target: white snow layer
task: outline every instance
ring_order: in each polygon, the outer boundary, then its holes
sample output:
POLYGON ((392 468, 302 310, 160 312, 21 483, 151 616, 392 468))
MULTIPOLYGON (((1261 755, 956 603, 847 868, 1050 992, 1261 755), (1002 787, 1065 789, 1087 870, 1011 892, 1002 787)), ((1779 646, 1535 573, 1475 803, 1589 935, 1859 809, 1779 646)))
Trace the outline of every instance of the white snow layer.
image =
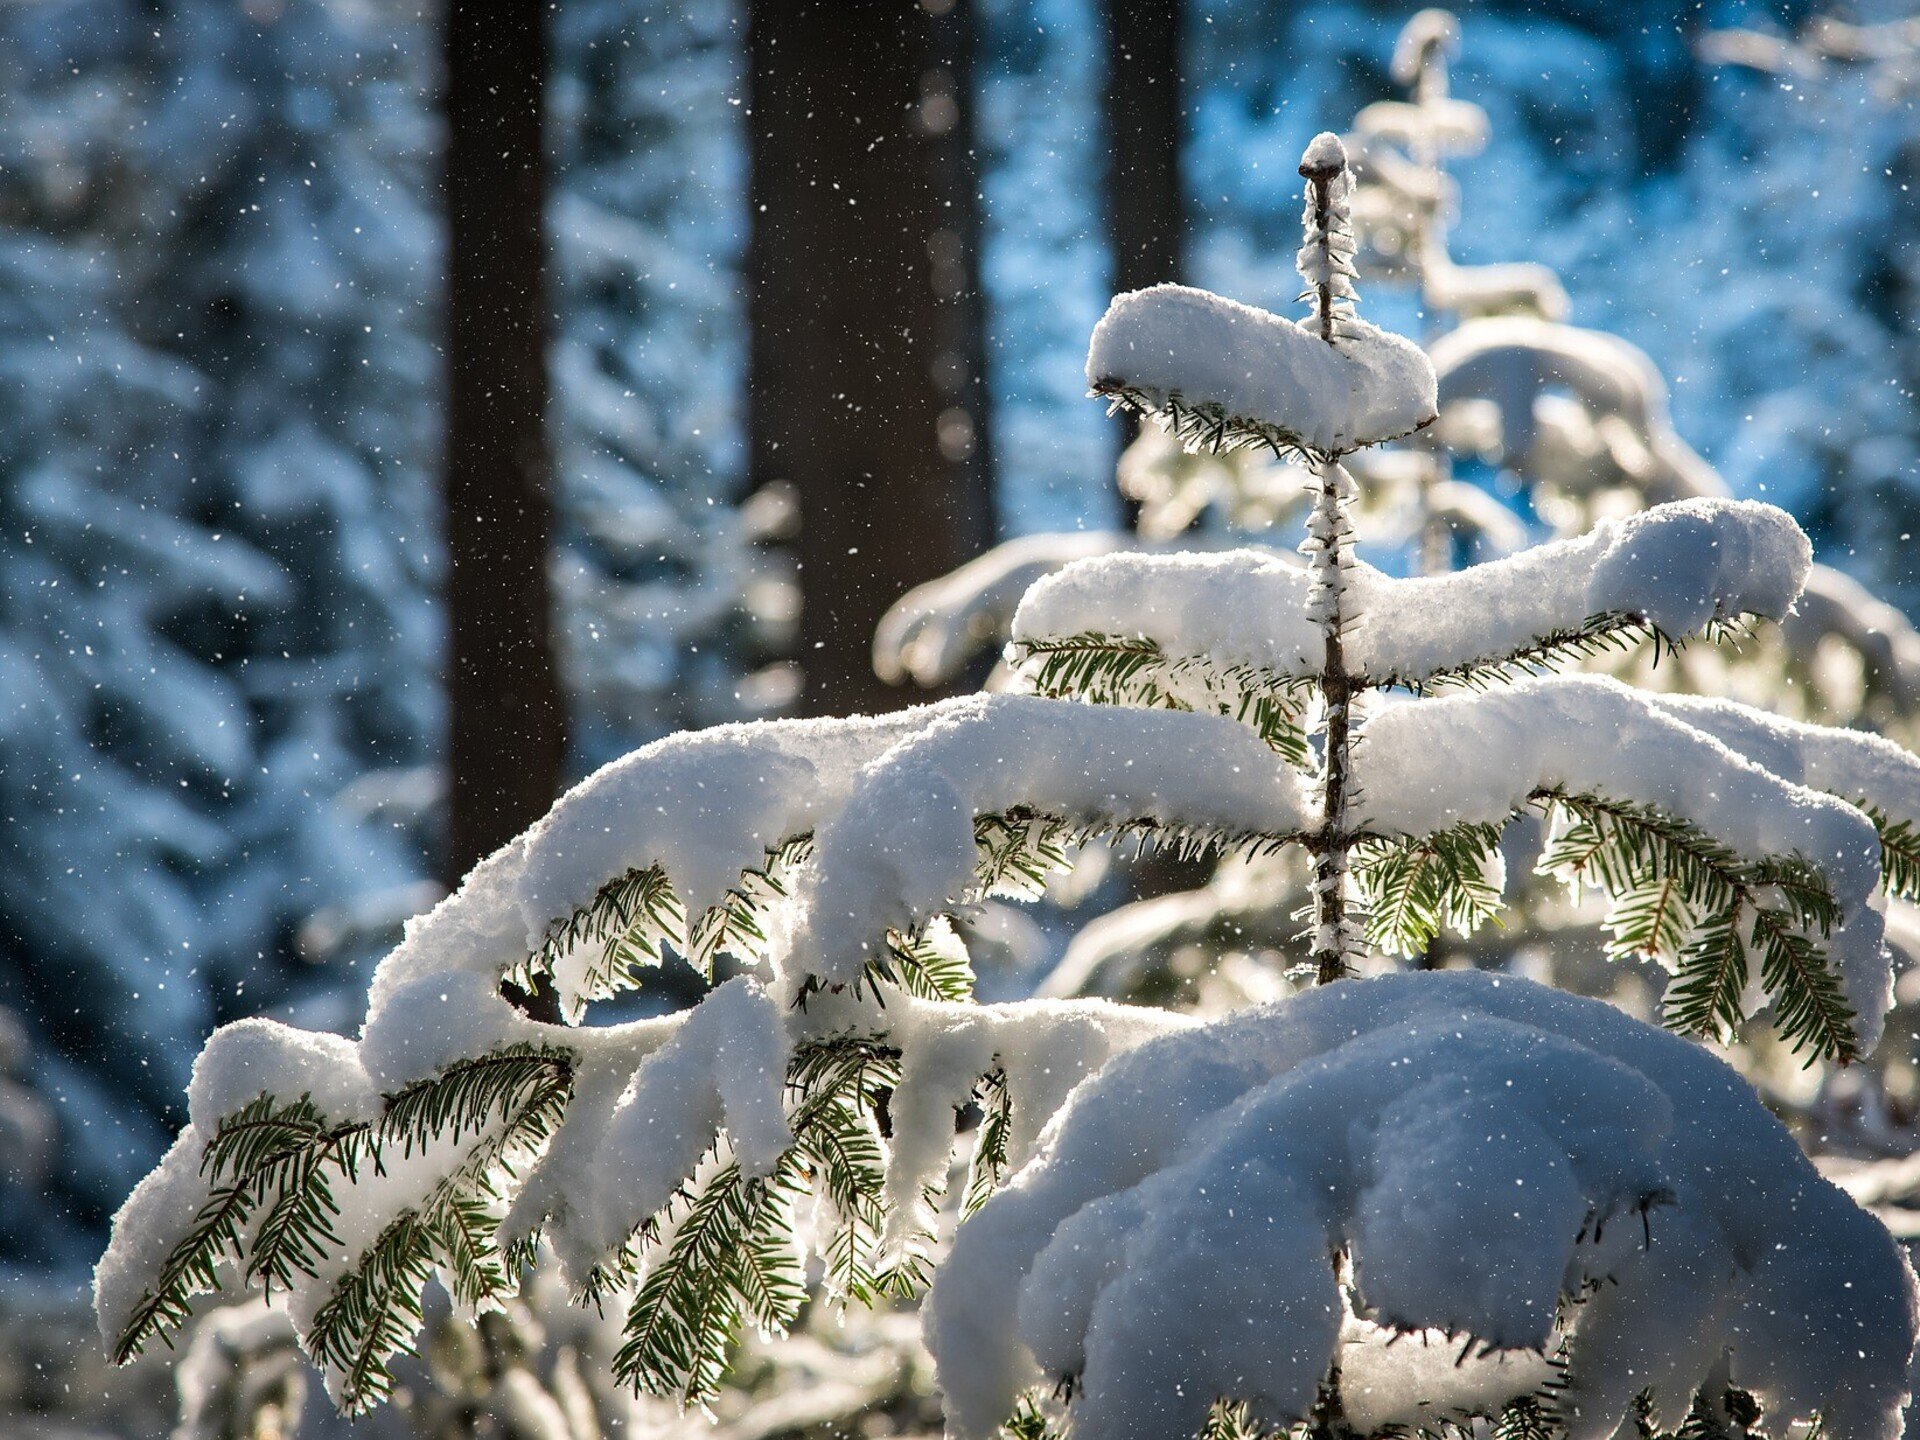
POLYGON ((1034 534, 1007 541, 949 573, 915 587, 888 608, 874 634, 873 653, 875 672, 894 685, 909 679, 926 686, 941 684, 957 676, 967 660, 1002 633, 1026 590, 1038 579, 1071 561, 1131 548, 1138 542, 1130 533, 1104 531, 1034 534))
POLYGON ((1329 345, 1301 323, 1194 288, 1165 284, 1116 296, 1093 332, 1085 374, 1096 391, 1116 383, 1143 393, 1157 410, 1174 401, 1184 407, 1218 406, 1230 420, 1271 427, 1321 452, 1340 452, 1405 435, 1429 422, 1435 414, 1435 379, 1425 355, 1416 345, 1352 317, 1342 317, 1339 337, 1329 345))
MULTIPOLYGON (((1442 576, 1399 580, 1357 563, 1348 574, 1343 607, 1352 618, 1344 639, 1354 672, 1376 682, 1418 683, 1444 672, 1500 661, 1551 635, 1575 631, 1592 618, 1615 614, 1639 618, 1679 637, 1696 632, 1709 621, 1748 614, 1778 619, 1788 614, 1811 565, 1811 546, 1791 515, 1756 502, 1701 499, 1658 506, 1623 520, 1603 522, 1585 534, 1442 576)), ((1206 657, 1217 668, 1244 664, 1285 676, 1311 677, 1322 667, 1323 644, 1306 610, 1308 583, 1305 571, 1268 553, 1245 550, 1203 555, 1114 554, 1074 562, 1035 584, 1013 618, 1014 644, 1092 633, 1153 639, 1171 658, 1206 657)))
MULTIPOLYGON (((542 821, 476 866, 451 897, 408 926, 404 940, 381 964, 372 983, 368 1032, 379 1030, 394 992, 418 977, 466 972, 496 978, 541 945, 551 925, 590 903, 604 882, 658 864, 666 873, 691 923, 740 883, 743 872, 763 866, 769 849, 811 830, 841 802, 861 766, 925 724, 944 707, 933 704, 882 717, 735 724, 668 737, 608 764, 566 793, 542 821)), ((561 999, 574 1010, 583 996, 563 992, 561 999)))
POLYGON ((1913 761, 1897 765, 1891 747, 1819 743, 1804 736, 1812 727, 1788 727, 1724 702, 1697 707, 1644 693, 1605 677, 1562 676, 1492 692, 1384 707, 1364 728, 1354 752, 1357 827, 1383 834, 1425 836, 1464 822, 1499 822, 1537 790, 1556 789, 1648 806, 1682 818, 1744 858, 1801 855, 1825 877, 1843 918, 1828 940, 1828 954, 1841 978, 1863 1051, 1876 1045, 1891 997, 1891 973, 1880 913, 1869 904, 1880 882, 1880 847, 1873 823, 1851 804, 1785 777, 1832 775, 1845 781, 1890 779, 1897 795, 1915 794, 1913 761), (1786 761, 1784 775, 1761 767, 1774 759, 1786 761))
POLYGON ((1669 1424, 1729 1349, 1733 1382, 1755 1391, 1779 1420, 1820 1413, 1836 1440, 1895 1440, 1917 1320, 1913 1273, 1885 1229, 1818 1174, 1735 1072, 1702 1049, 1633 1020, 1609 1006, 1512 979, 1458 971, 1337 984, 1141 1046, 1078 1089, 1049 1129, 1037 1158, 960 1230, 928 1303, 927 1327, 956 1436, 988 1436, 1027 1385, 1075 1374, 1074 1428, 1110 1440, 1170 1440, 1195 1434, 1216 1396, 1250 1400, 1266 1425, 1303 1418, 1331 1361, 1348 1359, 1367 1428, 1498 1406, 1540 1384, 1536 1362, 1476 1363, 1439 1378, 1421 1336, 1466 1333, 1497 1347, 1544 1347, 1571 1330, 1569 1385, 1559 1402, 1574 1440, 1605 1440, 1649 1383, 1669 1424), (1329 1255, 1348 1251, 1363 1321, 1414 1334, 1392 1349, 1347 1318, 1329 1255), (1559 1325, 1556 1301, 1594 1280, 1604 1282, 1559 1325))
POLYGON ((855 981, 890 929, 906 931, 963 898, 975 887, 975 818, 1022 808, 1075 823, 1110 826, 1139 820, 1170 829, 1229 835, 1295 836, 1310 827, 1310 807, 1297 778, 1249 729, 1222 717, 1175 711, 1100 707, 1022 695, 978 696, 949 707, 863 772, 845 806, 821 826, 782 967, 789 976, 807 974, 842 983, 855 981))

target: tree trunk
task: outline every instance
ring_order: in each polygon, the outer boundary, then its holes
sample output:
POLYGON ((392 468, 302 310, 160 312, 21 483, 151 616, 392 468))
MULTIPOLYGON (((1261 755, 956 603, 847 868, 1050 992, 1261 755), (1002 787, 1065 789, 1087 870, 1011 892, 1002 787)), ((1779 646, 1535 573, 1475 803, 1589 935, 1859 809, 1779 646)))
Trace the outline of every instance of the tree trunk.
MULTIPOLYGON (((1186 219, 1180 160, 1184 129, 1181 72, 1181 0, 1101 0, 1106 64, 1102 127, 1108 145, 1103 182, 1103 201, 1114 265, 1113 290, 1118 293, 1183 279, 1186 219)), ((1133 439, 1143 421, 1128 413, 1115 417, 1123 446, 1133 439)), ((1130 529, 1138 522, 1138 503, 1126 499, 1123 518, 1130 529)))
POLYGON ((444 869, 450 881, 541 817, 558 791, 565 760, 565 713, 556 666, 548 566, 552 503, 551 459, 546 431, 548 310, 545 285, 543 99, 547 52, 542 0, 451 0, 446 21, 447 378, 449 387, 444 483, 448 573, 449 817, 444 869))
POLYGON ((986 449, 969 77, 971 5, 962 0, 756 0, 749 8, 750 99, 749 420, 752 483, 789 482, 800 504, 800 654, 809 714, 887 710, 909 698, 878 681, 871 666, 872 634, 884 610, 906 590, 971 558, 992 540, 991 488, 986 449))
POLYGON ((1181 74, 1181 0, 1103 0, 1106 62, 1103 127, 1107 142, 1104 201, 1114 258, 1114 289, 1119 292, 1182 279, 1186 222, 1180 163, 1184 126, 1181 74))

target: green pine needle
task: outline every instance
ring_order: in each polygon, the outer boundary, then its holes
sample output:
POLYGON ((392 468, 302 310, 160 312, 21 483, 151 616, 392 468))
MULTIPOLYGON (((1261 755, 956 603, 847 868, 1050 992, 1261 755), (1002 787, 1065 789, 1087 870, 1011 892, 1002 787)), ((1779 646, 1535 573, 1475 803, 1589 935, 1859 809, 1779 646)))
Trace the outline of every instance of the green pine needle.
POLYGON ((1311 674, 1286 675, 1251 665, 1219 665, 1206 656, 1168 656, 1156 642, 1144 637, 1121 637, 1089 632, 1078 635, 1023 642, 1014 647, 1023 675, 1039 695, 1101 704, 1217 713, 1252 729, 1269 746, 1296 768, 1311 769, 1312 756, 1301 721, 1315 677, 1311 674))

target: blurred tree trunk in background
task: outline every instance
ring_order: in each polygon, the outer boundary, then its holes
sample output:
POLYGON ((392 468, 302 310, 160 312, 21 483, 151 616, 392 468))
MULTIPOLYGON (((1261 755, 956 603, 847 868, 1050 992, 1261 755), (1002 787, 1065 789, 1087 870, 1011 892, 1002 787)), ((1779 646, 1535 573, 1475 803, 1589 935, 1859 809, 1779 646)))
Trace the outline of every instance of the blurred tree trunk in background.
POLYGON ((1114 290, 1119 292, 1183 278, 1185 214, 1179 162, 1184 129, 1181 75, 1181 0, 1102 0, 1106 66, 1102 131, 1108 147, 1104 183, 1104 205, 1114 257, 1114 290))
MULTIPOLYGON (((1101 0, 1106 67, 1101 128, 1107 146, 1103 198, 1108 233, 1114 259, 1113 290, 1117 293, 1184 278, 1186 217, 1180 165, 1184 126, 1181 0, 1101 0)), ((1132 440, 1141 422, 1123 413, 1113 422, 1122 428, 1122 443, 1132 440)), ((1131 527, 1137 519, 1137 503, 1124 501, 1126 523, 1131 527)))
POLYGON ((883 612, 904 591, 977 555, 993 538, 978 274, 978 219, 970 76, 973 15, 966 0, 756 0, 750 6, 749 427, 752 483, 790 482, 800 505, 801 662, 808 713, 886 710, 914 699, 879 682, 870 663, 872 633, 883 612))
POLYGON ((565 715, 556 668, 549 572, 552 469, 546 425, 548 314, 544 225, 547 179, 543 126, 547 49, 544 0, 452 0, 446 18, 447 369, 449 386, 444 486, 448 573, 449 824, 444 869, 450 881, 544 814, 558 790, 565 760, 565 715))

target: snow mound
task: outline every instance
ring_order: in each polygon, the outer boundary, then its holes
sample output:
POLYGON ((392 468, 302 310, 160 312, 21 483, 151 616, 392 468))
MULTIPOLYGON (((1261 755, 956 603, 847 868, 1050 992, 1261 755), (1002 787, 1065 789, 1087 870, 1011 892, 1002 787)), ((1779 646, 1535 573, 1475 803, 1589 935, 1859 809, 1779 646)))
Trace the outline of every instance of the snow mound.
POLYGON ((1604 1440, 1648 1385, 1669 1424, 1731 1351, 1731 1381, 1754 1392, 1780 1421, 1820 1414, 1836 1440, 1893 1440, 1900 1428, 1916 1322, 1915 1280, 1902 1253, 1881 1225, 1820 1176, 1733 1070, 1703 1050, 1593 1001, 1482 973, 1440 973, 1343 983, 1144 1044, 1083 1085, 1048 1130, 1037 1158, 960 1230, 929 1301, 928 1334, 958 1437, 990 1434, 1025 1386, 1075 1374, 1074 1428, 1112 1440, 1196 1434, 1216 1396, 1248 1400, 1268 1426, 1303 1419, 1332 1361, 1349 1368, 1366 1429, 1494 1409, 1540 1386, 1544 1367, 1527 1352, 1567 1347, 1566 1387, 1557 1402, 1575 1440, 1604 1440), (1496 1350, 1465 1366, 1435 1366, 1418 1336, 1473 1335, 1496 1350), (1329 1255, 1347 1253, 1359 1313, 1348 1315, 1329 1255), (1417 1332, 1410 1343, 1385 1347, 1384 1332, 1417 1332))
POLYGON ((1150 410, 1217 408, 1231 429, 1277 434, 1322 453, 1337 453, 1399 437, 1430 422, 1437 411, 1432 367, 1419 347, 1352 317, 1341 318, 1339 337, 1330 344, 1292 320, 1191 287, 1164 284, 1115 296, 1093 333, 1085 372, 1095 393, 1133 392, 1150 410))

